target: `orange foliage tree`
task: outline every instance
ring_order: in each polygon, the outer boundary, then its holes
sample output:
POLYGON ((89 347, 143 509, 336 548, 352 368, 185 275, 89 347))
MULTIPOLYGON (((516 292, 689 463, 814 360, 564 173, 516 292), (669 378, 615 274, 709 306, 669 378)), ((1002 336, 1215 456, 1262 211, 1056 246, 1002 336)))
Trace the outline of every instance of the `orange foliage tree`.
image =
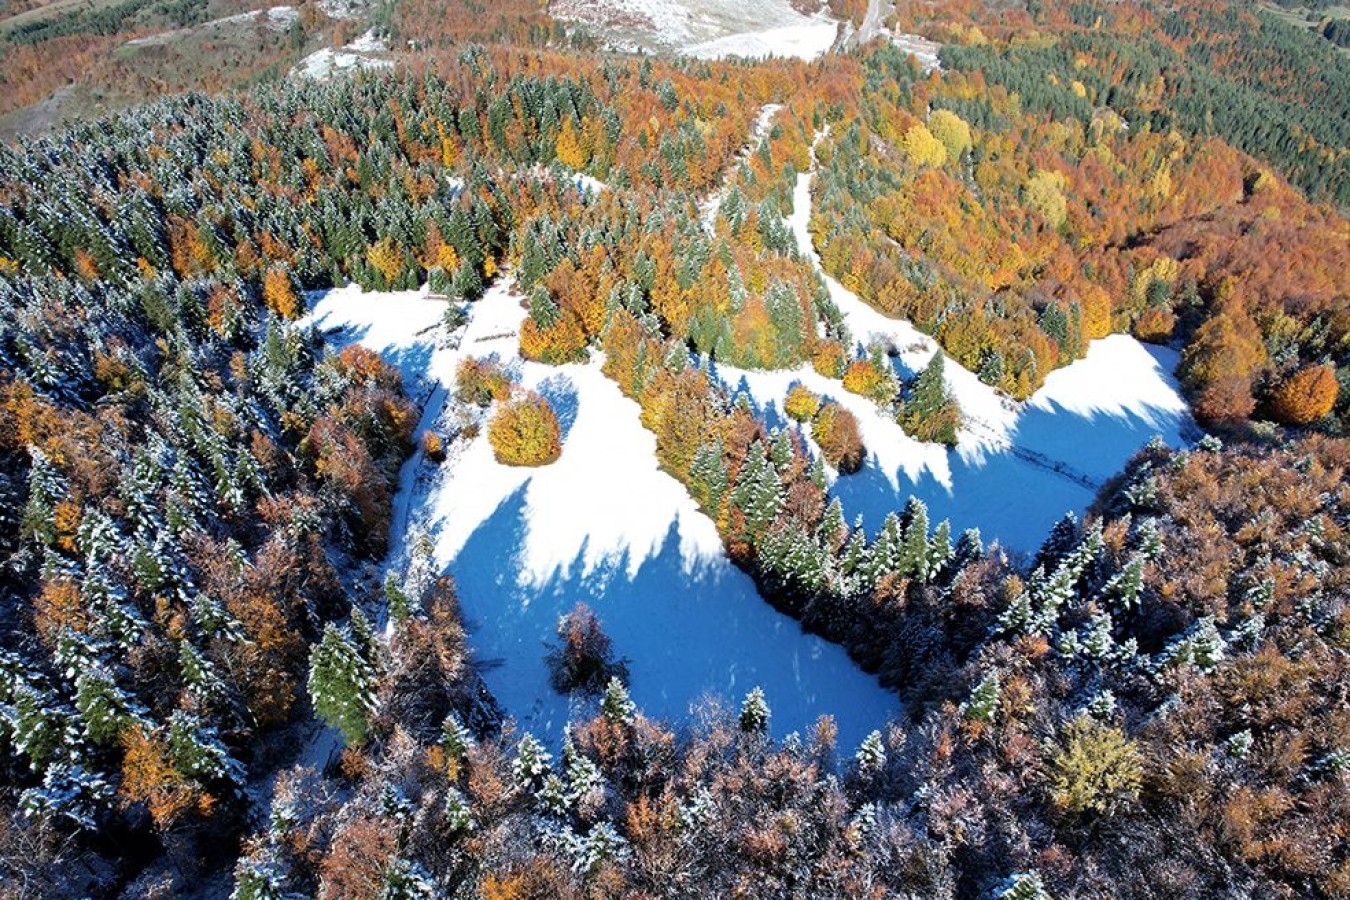
POLYGON ((835 402, 830 401, 821 406, 815 417, 812 428, 812 434, 826 460, 841 473, 854 472, 861 468, 865 450, 856 419, 853 414, 835 402))
POLYGON ((1305 366, 1295 372, 1276 387, 1271 397, 1271 411, 1279 421, 1293 425, 1306 425, 1327 415, 1333 408, 1338 396, 1339 387, 1333 369, 1326 365, 1305 366))

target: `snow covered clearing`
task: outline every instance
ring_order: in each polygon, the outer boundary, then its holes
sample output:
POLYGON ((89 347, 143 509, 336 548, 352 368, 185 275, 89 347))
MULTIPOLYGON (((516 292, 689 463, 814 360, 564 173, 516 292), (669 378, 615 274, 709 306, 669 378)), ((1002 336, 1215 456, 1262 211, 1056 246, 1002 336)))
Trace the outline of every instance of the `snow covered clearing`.
POLYGON ((823 10, 811 16, 798 11, 786 0, 581 0, 561 0, 553 5, 553 17, 583 23, 601 35, 613 48, 625 50, 643 49, 676 52, 701 58, 752 57, 794 57, 809 60, 828 52, 838 37, 839 23, 823 10))
POLYGON ((321 80, 329 80, 337 74, 365 69, 369 70, 392 68, 393 64, 392 60, 369 57, 357 51, 356 44, 364 40, 364 37, 341 49, 323 48, 307 56, 291 70, 291 76, 321 80))
MULTIPOLYGON (((850 515, 864 514, 868 528, 878 529, 886 513, 901 507, 911 494, 925 500, 934 519, 950 518, 955 529, 978 527, 986 540, 996 539, 1011 550, 1034 550, 1053 524, 1069 509, 1081 513, 1091 502, 1100 486, 1156 434, 1173 447, 1185 444, 1197 431, 1173 375, 1178 359, 1175 351, 1143 345, 1129 336, 1115 335, 1092 343, 1085 358, 1051 374, 1043 387, 1025 404, 1013 403, 948 357, 943 364, 949 388, 962 408, 963 422, 954 451, 913 440, 871 402, 843 390, 841 383, 822 378, 807 366, 795 372, 743 372, 722 368, 718 373, 727 385, 744 388, 759 407, 783 423, 782 404, 789 386, 798 380, 814 392, 837 400, 857 416, 869 457, 861 472, 835 480, 833 488, 850 515)), ((795 186, 791 226, 798 245, 819 270, 856 343, 865 346, 878 339, 887 345, 900 375, 912 378, 938 351, 937 343, 905 321, 884 316, 823 272, 809 232, 811 174, 801 174, 795 186)))
POLYGON ((654 438, 639 422, 639 408, 601 374, 598 361, 554 368, 522 360, 517 355, 518 330, 525 311, 502 279, 471 307, 469 323, 448 342, 440 321, 446 306, 418 292, 366 294, 353 287, 318 296, 308 321, 341 346, 355 341, 379 352, 403 373, 407 390, 425 409, 421 425, 451 436, 448 462, 435 468, 417 456, 404 466, 395 507, 391 567, 403 565, 407 534, 424 528, 433 539, 437 566, 455 576, 472 643, 490 689, 523 727, 557 738, 573 709, 551 689, 543 658, 559 617, 580 600, 596 610, 619 655, 629 658, 634 699, 650 714, 680 721, 705 694, 735 705, 749 688, 762 685, 774 710, 775 733, 806 729, 821 714, 835 715, 843 749, 849 749, 898 710, 898 700, 857 669, 840 648, 803 632, 759 597, 750 578, 726 561, 716 529, 679 483, 656 467, 654 438), (551 399, 565 431, 562 457, 550 467, 519 469, 497 464, 483 431, 469 439, 460 432, 476 415, 452 401, 455 368, 464 357, 496 354, 523 384, 551 399))

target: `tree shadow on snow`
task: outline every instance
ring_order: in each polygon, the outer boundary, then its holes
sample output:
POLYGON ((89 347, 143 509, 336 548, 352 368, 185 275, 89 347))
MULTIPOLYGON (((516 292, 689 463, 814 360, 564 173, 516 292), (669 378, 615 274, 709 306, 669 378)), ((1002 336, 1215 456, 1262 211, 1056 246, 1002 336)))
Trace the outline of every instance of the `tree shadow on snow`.
POLYGON ((540 585, 519 583, 521 549, 527 540, 524 487, 513 494, 471 536, 449 569, 454 576, 474 655, 489 663, 483 674, 490 690, 522 727, 557 741, 568 718, 593 712, 594 701, 569 700, 553 692, 544 658, 560 617, 581 601, 597 614, 618 655, 630 661, 632 696, 646 714, 677 724, 688 720, 690 708, 712 694, 734 709, 751 687, 763 687, 773 710, 772 730, 780 737, 793 730, 805 733, 820 715, 833 714, 840 728, 840 752, 851 752, 866 734, 899 712, 899 700, 854 666, 840 648, 802 631, 796 622, 774 610, 758 596, 752 580, 720 557, 690 562, 681 551, 679 529, 673 521, 659 548, 630 571, 628 552, 585 573, 584 550, 540 585))
POLYGON ((553 409, 558 419, 564 444, 577 418, 579 403, 579 394, 572 380, 566 374, 558 373, 545 378, 537 386, 537 391, 553 409))

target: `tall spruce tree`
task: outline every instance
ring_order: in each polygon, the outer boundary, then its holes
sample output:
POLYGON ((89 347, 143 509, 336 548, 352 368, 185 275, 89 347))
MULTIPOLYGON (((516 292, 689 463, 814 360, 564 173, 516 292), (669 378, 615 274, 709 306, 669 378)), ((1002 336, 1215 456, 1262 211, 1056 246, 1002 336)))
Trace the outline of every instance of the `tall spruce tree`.
POLYGON ((308 683, 309 693, 315 710, 329 725, 339 730, 348 744, 355 746, 363 744, 368 736, 376 703, 376 671, 353 636, 331 623, 326 626, 320 642, 312 648, 308 683))

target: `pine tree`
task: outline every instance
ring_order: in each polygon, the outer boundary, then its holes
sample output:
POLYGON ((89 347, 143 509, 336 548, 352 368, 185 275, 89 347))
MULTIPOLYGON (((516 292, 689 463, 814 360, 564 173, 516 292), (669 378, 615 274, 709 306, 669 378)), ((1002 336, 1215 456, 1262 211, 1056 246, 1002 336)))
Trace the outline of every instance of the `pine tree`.
POLYGON ((993 723, 1001 696, 1001 682, 997 672, 990 672, 977 685, 964 705, 965 719, 987 723, 993 723))
POLYGON ((518 743, 515 757, 512 762, 512 772, 518 783, 523 787, 530 787, 541 782, 543 777, 549 772, 551 756, 531 733, 526 732, 518 743))
POLYGON ((613 724, 631 724, 634 719, 636 709, 623 682, 618 677, 612 677, 607 686, 601 704, 601 712, 605 719, 613 724))
POLYGON ((881 733, 875 729, 865 738, 855 756, 856 761, 860 772, 869 775, 878 773, 886 766, 887 756, 881 733))
POLYGON ((100 815, 108 808, 114 796, 114 791, 102 776, 76 761, 62 761, 45 768, 41 785, 25 789, 19 797, 18 806, 26 817, 49 821, 60 820, 79 829, 93 831, 97 828, 100 815))
POLYGON ((921 583, 925 583, 930 579, 929 556, 929 520, 926 504, 912 496, 907 503, 902 521, 903 529, 903 536, 899 550, 899 563, 897 570, 902 577, 913 578, 921 583))
POLYGON ((390 571, 385 578, 383 593, 390 620, 399 624, 412 616, 412 606, 408 596, 404 591, 396 574, 390 571))
POLYGON ((875 582, 885 575, 894 573, 899 574, 903 565, 904 530, 899 516, 893 511, 887 514, 877 538, 869 551, 870 565, 867 575, 875 582))
POLYGON ((751 445, 732 495, 732 502, 744 515, 752 538, 758 539, 776 517, 782 505, 782 488, 778 477, 765 453, 762 443, 757 441, 751 445))
POLYGON ((742 704, 739 719, 741 729, 747 733, 762 734, 767 732, 771 712, 761 688, 755 687, 746 696, 742 704))
POLYGON ((1026 873, 1018 873, 1010 876, 1000 888, 996 896, 997 900, 1053 900, 1050 894, 1046 891, 1041 877, 1037 871, 1033 870, 1026 873))
POLYGON ((453 785, 447 788, 443 810, 446 823, 451 831, 457 833, 467 833, 473 831, 476 827, 476 823, 472 816, 470 804, 461 791, 453 785))
POLYGON ((936 577, 953 558, 953 550, 951 540, 951 529, 950 522, 944 519, 938 525, 929 541, 927 559, 927 567, 930 577, 936 577))
POLYGON ((368 737, 376 704, 376 675, 374 669, 354 639, 331 623, 326 626, 320 642, 312 648, 308 684, 310 696, 315 710, 329 725, 338 729, 348 744, 359 747, 368 737))
POLYGON ((567 800, 575 807, 603 788, 604 781, 603 776, 598 766, 584 754, 578 753, 568 737, 564 742, 564 759, 567 784, 567 800))
POLYGON ((176 710, 170 718, 168 733, 168 743, 175 767, 182 774, 205 781, 226 779, 237 782, 242 780, 243 770, 239 763, 232 759, 213 728, 206 726, 194 715, 182 710, 176 710))
POLYGON ((449 759, 454 760, 462 758, 472 747, 474 742, 471 734, 454 713, 449 713, 442 724, 442 745, 449 759))
POLYGON ((1123 612, 1129 613, 1138 608, 1143 584, 1143 555, 1134 555, 1120 571, 1107 582, 1103 589, 1104 594, 1113 600, 1123 612))
POLYGON ((428 900, 439 895, 431 880, 420 866, 399 857, 394 859, 386 871, 381 900, 428 900))
POLYGON ((953 445, 957 442, 957 429, 960 423, 960 412, 955 402, 949 395, 944 374, 944 353, 937 351, 915 380, 901 411, 900 423, 907 433, 921 440, 953 445))
POLYGON ((284 900, 287 895, 284 889, 284 877, 274 859, 269 856, 259 858, 252 856, 242 857, 235 870, 235 885, 229 900, 284 900))
POLYGON ((720 442, 702 444, 695 453, 690 466, 691 487, 695 498, 712 517, 717 518, 723 501, 729 487, 729 475, 726 467, 723 448, 720 442))
POLYGON ((108 746, 116 743, 131 708, 131 700, 116 683, 111 673, 104 666, 96 666, 84 670, 76 677, 74 704, 85 724, 85 734, 95 745, 108 746))
POLYGON ((1079 525, 1077 516, 1070 510, 1054 525, 1033 562, 1033 568, 1037 567, 1049 570, 1055 566, 1077 545, 1079 536, 1079 525))

